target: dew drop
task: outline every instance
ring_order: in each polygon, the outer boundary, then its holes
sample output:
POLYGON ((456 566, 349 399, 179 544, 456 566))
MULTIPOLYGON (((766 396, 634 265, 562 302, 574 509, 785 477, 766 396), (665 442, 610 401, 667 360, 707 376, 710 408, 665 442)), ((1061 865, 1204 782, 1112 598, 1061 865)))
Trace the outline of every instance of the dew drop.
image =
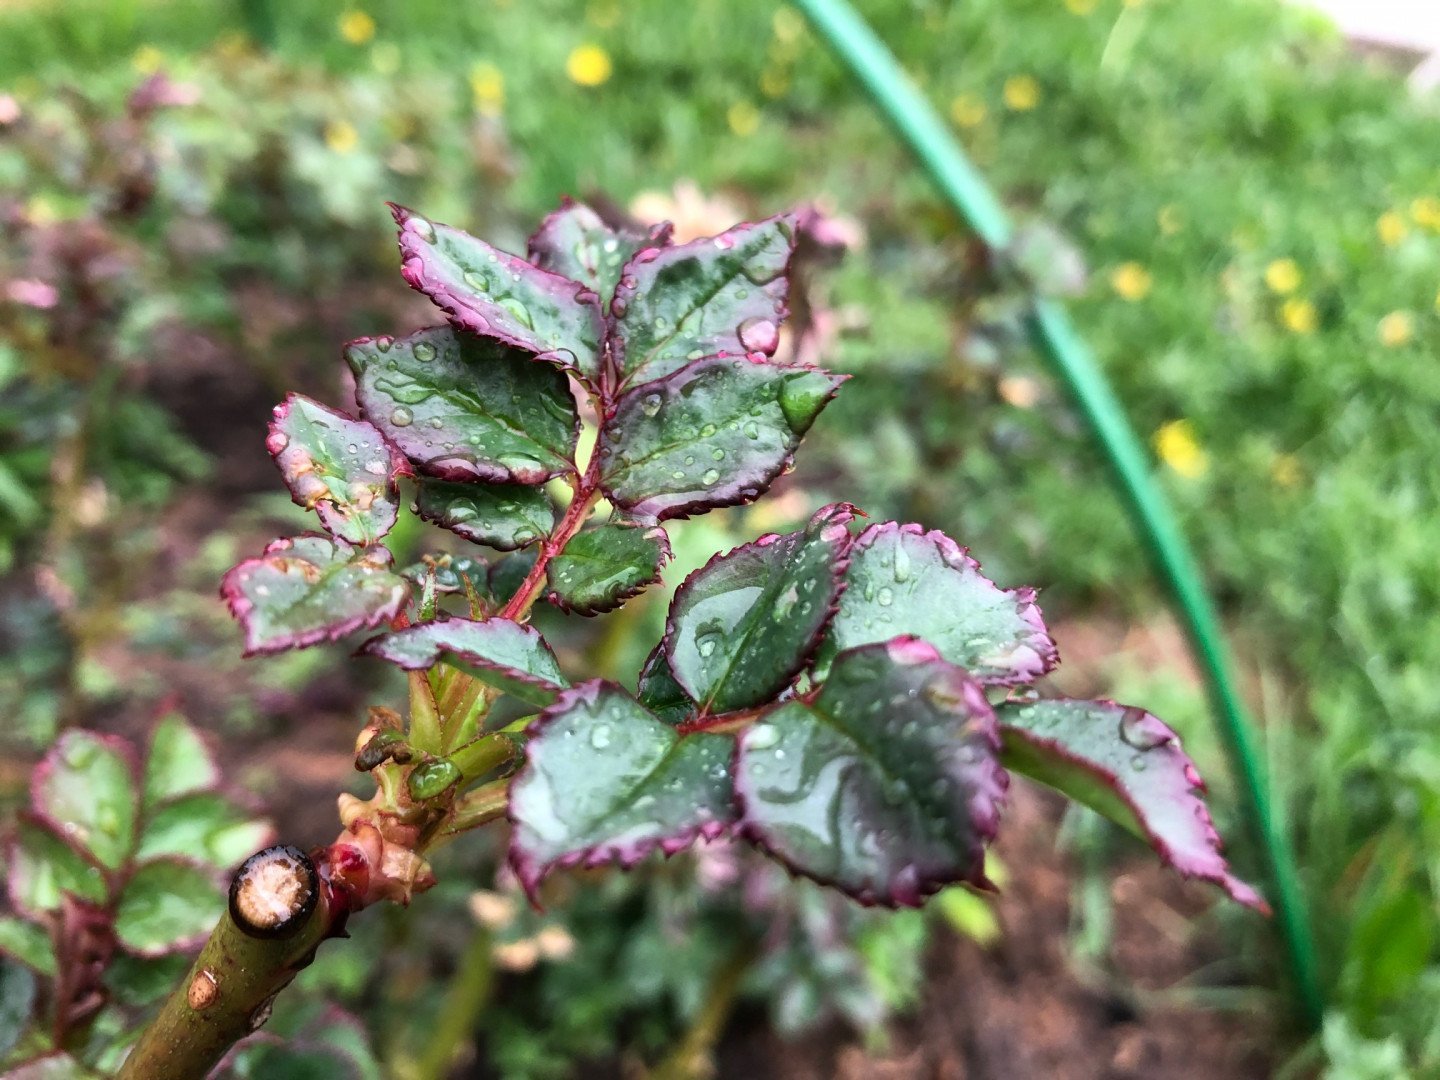
POLYGON ((466 270, 463 275, 463 279, 466 285, 478 292, 484 293, 489 291, 489 282, 484 276, 472 270, 466 270))
POLYGON ((705 486, 710 486, 715 484, 720 477, 719 470, 712 468, 703 473, 702 480, 705 486))
POLYGON ((377 350, 382 353, 388 352, 391 348, 393 344, 393 338, 388 335, 383 335, 375 339, 374 343, 377 350))
POLYGON ((743 431, 748 438, 754 440, 758 439, 760 434, 759 427, 755 422, 752 421, 745 424, 743 431))
POLYGON ((413 415, 409 409, 402 406, 394 409, 390 415, 390 420, 393 425, 401 428, 409 426, 413 421, 413 415))
POLYGON ((1138 750, 1147 751, 1169 742, 1172 736, 1159 721, 1153 719, 1142 709, 1132 707, 1124 710, 1119 722, 1119 736, 1126 744, 1138 750))
POLYGON ((611 730, 609 725, 601 724, 595 728, 591 735, 590 741, 593 748, 600 750, 607 748, 611 742, 611 730))
POLYGON ((737 335, 742 346, 748 351, 756 351, 767 354, 773 352, 778 344, 778 328, 772 320, 766 317, 757 317, 744 320, 737 329, 737 335))
POLYGON ((749 750, 766 750, 776 745, 780 738, 780 732, 774 725, 766 723, 758 723, 745 735, 745 747, 749 750))
POLYGON ((642 400, 642 410, 646 416, 653 417, 657 415, 660 410, 662 402, 661 394, 656 393, 650 393, 642 400))
POLYGON ((875 599, 880 606, 889 606, 893 603, 894 595, 890 587, 886 586, 880 588, 877 593, 875 599))
POLYGON ((903 542, 896 546, 893 572, 896 583, 904 583, 910 578, 912 566, 910 557, 903 542))
POLYGON ((433 224, 426 219, 418 216, 411 216, 406 223, 407 230, 416 234, 423 240, 433 244, 436 240, 436 234, 433 224))

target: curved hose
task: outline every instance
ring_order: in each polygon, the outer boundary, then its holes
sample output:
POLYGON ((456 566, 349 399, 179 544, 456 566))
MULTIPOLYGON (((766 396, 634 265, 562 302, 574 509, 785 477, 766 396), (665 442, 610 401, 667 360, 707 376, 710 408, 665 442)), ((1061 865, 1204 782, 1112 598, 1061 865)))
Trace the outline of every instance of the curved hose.
MULTIPOLYGON (((1061 306, 1044 298, 1034 303, 1026 325, 1032 341, 1068 389, 1102 449, 1128 511, 1171 597, 1199 664, 1231 770, 1240 791, 1248 828, 1264 860, 1279 931, 1307 1026, 1318 1029, 1324 1012, 1313 938, 1291 846, 1275 822, 1263 768, 1256 751, 1250 725, 1230 674, 1230 663, 1217 618, 1192 555, 1169 504, 1151 476, 1146 454, 1106 378, 1061 306)), ((1003 207, 936 114, 873 32, 845 0, 793 0, 870 96, 962 220, 988 246, 999 251, 1008 247, 1014 232, 1003 207)))

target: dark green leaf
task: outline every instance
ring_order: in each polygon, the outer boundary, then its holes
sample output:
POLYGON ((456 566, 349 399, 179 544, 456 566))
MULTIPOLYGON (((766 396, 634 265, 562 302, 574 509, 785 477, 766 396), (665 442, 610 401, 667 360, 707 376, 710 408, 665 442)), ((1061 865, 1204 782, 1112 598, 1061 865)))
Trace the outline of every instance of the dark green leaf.
POLYGON ((221 779, 220 770, 199 732, 178 713, 168 713, 158 721, 153 733, 145 769, 144 804, 147 810, 166 800, 214 788, 221 779))
POLYGON ((492 565, 489 575, 489 590, 491 595, 499 601, 508 600, 521 586, 536 562, 537 554, 535 548, 520 551, 498 560, 492 565))
POLYGON ((787 314, 788 268, 794 247, 797 222, 795 214, 784 214, 756 223, 741 224, 717 236, 673 247, 642 249, 624 268, 610 309, 615 321, 611 341, 624 388, 662 378, 705 356, 772 356, 778 346, 779 328, 787 314))
POLYGON ((18 911, 32 914, 58 910, 62 894, 68 893, 102 904, 108 895, 105 877, 101 870, 78 853, 48 826, 35 818, 23 816, 17 821, 7 853, 7 887, 12 906, 18 911))
POLYGON ((960 665, 986 685, 1010 685, 1033 680, 1058 664, 1058 654, 1042 620, 1033 589, 1002 590, 981 574, 979 565, 941 531, 926 532, 918 525, 889 522, 870 526, 856 539, 846 577, 847 585, 825 643, 825 654, 890 638, 899 633, 912 634, 931 642, 947 661, 960 665))
POLYGON ((607 299, 613 292, 624 265, 642 247, 662 247, 669 243, 670 225, 661 225, 649 233, 611 228, 588 206, 565 199, 560 209, 547 216, 529 241, 528 250, 531 263, 585 285, 607 299))
POLYGON ((790 683, 806 664, 834 610, 851 538, 846 526, 853 517, 853 507, 842 503, 821 508, 803 530, 784 535, 772 534, 718 556, 685 580, 673 599, 664 644, 672 675, 693 699, 715 713, 763 704, 790 683))
POLYGON ((232 568, 222 580, 221 593, 246 633, 246 655, 270 653, 336 639, 358 629, 371 628, 396 617, 409 599, 410 585, 391 569, 392 557, 384 546, 358 550, 341 541, 311 534, 273 541, 259 558, 247 560, 232 568))
MULTIPOLYGON (((38 924, 14 917, 0 917, 0 952, 27 966, 42 975, 53 977, 57 971, 54 949, 49 932, 38 924)), ((0 1015, 0 1059, 10 1048, 4 1046, 5 1018, 0 1015)), ((14 972, 15 964, 0 964, 0 974, 14 972)), ((6 994, 0 992, 0 1014, 7 1003, 6 994)))
POLYGON ((357 379, 356 397, 363 415, 383 432, 423 474, 459 482, 538 484, 573 467, 579 421, 566 375, 496 341, 437 327, 420 331, 406 338, 362 338, 349 344, 344 353, 357 379))
POLYGON ((1265 901, 1248 885, 1232 875, 1222 855, 1220 841, 1202 798, 1203 782, 1172 729, 1146 711, 1109 702, 1061 699, 1006 703, 999 708, 1005 767, 1047 784, 1100 813, 1150 843, 1167 863, 1184 875, 1217 883, 1239 902, 1266 911, 1265 901))
POLYGON ((801 439, 844 379, 819 370, 734 359, 713 358, 695 362, 657 382, 639 386, 619 398, 614 416, 603 425, 598 450, 602 463, 602 485, 613 502, 640 518, 683 517, 700 510, 743 503, 757 498, 788 465, 801 439))
POLYGON ((505 551, 521 548, 548 535, 555 525, 554 507, 543 488, 521 485, 493 485, 426 480, 420 484, 417 505, 421 517, 456 533, 469 541, 505 551))
MULTIPOLYGON (((36 981, 34 973, 30 968, 17 963, 0 961, 0 1061, 4 1061, 24 1036, 30 1025, 36 997, 36 981)), ((48 950, 48 938, 39 929, 26 924, 19 924, 27 930, 40 933, 48 950)), ((5 932, 0 929, 0 949, 7 949, 5 932)), ((44 973, 54 975, 54 955, 49 955, 50 971, 44 973)), ((0 928, 19 921, 18 920, 0 919, 0 928)), ((37 965, 28 961, 33 968, 37 965)))
POLYGON ((565 610, 590 615, 611 611, 659 579, 661 571, 671 554, 668 538, 663 529, 616 522, 606 524, 578 533, 548 566, 549 600, 565 610))
POLYGON ((648 656, 639 675, 637 691, 637 700, 665 723, 675 726, 693 717, 698 706, 675 679, 665 654, 663 641, 648 656))
POLYGON ((360 421, 293 392, 275 410, 266 444, 297 504, 316 511, 324 527, 337 537, 361 546, 376 542, 390 531, 397 518, 399 497, 397 477, 412 473, 409 464, 372 424, 360 421))
POLYGON ((628 867, 658 848, 672 854, 701 837, 720 835, 733 819, 729 762, 734 744, 730 736, 702 733, 684 736, 662 722, 617 686, 593 680, 565 693, 530 726, 526 765, 510 788, 510 817, 515 824, 510 851, 511 866, 532 896, 544 876, 555 867, 616 862, 628 867))
POLYGON ((984 848, 995 833, 1007 780, 995 757, 998 744, 994 715, 979 683, 917 638, 899 638, 840 653, 817 697, 780 704, 742 735, 735 776, 744 831, 795 871, 839 888, 865 904, 916 906, 942 886, 959 881, 984 884, 984 848))
POLYGON ((252 818, 220 794, 202 792, 178 799, 156 810, 150 818, 141 837, 138 858, 146 859, 162 855, 176 855, 207 863, 221 869, 231 868, 273 840, 274 830, 268 822, 252 818))
POLYGON ((134 844, 137 811, 136 766, 129 745, 117 738, 76 729, 64 733, 33 771, 31 783, 32 809, 76 845, 90 852, 103 867, 118 868, 127 860, 134 844))
POLYGON ((173 990, 190 965, 190 959, 182 954, 174 954, 158 957, 137 957, 120 952, 115 955, 105 972, 105 984, 121 1003, 136 1006, 145 1006, 154 1003, 173 990))
POLYGON ((442 308, 457 327, 499 341, 574 371, 594 387, 598 382, 602 321, 598 294, 585 285, 540 268, 524 260, 498 250, 459 229, 429 221, 404 208, 391 205, 399 231, 403 275, 408 283, 442 308))
POLYGON ((213 871, 185 861, 167 858, 142 863, 128 882, 117 906, 115 928, 120 943, 128 950, 139 955, 155 956, 200 944, 213 927, 224 909, 224 900, 213 871))
POLYGON ((453 619, 416 625, 366 641, 360 652, 393 662, 405 670, 423 670, 443 662, 467 671, 489 684, 534 704, 549 704, 559 692, 569 686, 550 647, 532 627, 501 618, 483 620, 453 619))

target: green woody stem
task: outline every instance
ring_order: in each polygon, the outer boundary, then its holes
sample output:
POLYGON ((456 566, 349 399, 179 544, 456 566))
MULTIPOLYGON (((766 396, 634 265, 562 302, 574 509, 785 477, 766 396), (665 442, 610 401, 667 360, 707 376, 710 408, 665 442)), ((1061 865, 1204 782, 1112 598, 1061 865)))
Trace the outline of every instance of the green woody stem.
POLYGON ((117 1080, 199 1080, 207 1075, 237 1041, 258 1029, 268 1017, 273 998, 310 962, 318 945, 338 928, 348 910, 321 880, 311 859, 293 847, 272 847, 250 858, 237 874, 231 890, 231 903, 181 986, 173 992, 123 1064, 117 1080))

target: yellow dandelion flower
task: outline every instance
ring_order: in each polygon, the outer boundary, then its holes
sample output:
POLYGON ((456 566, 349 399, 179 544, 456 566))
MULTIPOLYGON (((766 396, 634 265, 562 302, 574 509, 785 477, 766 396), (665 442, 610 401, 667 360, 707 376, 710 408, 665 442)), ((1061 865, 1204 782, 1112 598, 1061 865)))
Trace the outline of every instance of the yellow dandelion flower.
POLYGON ((772 28, 776 39, 785 43, 795 42, 803 33, 805 29, 805 22, 803 16, 792 7, 788 5, 780 5, 772 17, 772 28))
POLYGON ((1208 457, 1197 441, 1191 421, 1183 419, 1168 422, 1160 427, 1155 434, 1153 442, 1158 456, 1165 465, 1178 474, 1188 479, 1198 478, 1206 472, 1208 467, 1208 457))
POLYGON ((352 9, 342 13, 337 20, 337 29, 342 39, 353 45, 362 45, 372 41, 376 31, 376 24, 373 18, 364 11, 352 9))
POLYGON ((1134 302, 1144 299, 1150 292, 1154 281, 1149 271, 1136 262, 1131 261, 1121 265, 1112 272, 1110 279, 1113 290, 1124 300, 1134 302))
POLYGON ((785 71, 772 67, 768 67, 762 71, 759 82, 760 89, 764 95, 772 99, 781 97, 789 90, 791 79, 785 71))
POLYGON ((505 99, 505 87, 503 73, 493 63, 481 62, 472 67, 469 77, 476 111, 485 116, 498 116, 502 110, 505 99))
POLYGON ((1304 477, 1298 458, 1294 454, 1283 453, 1276 455, 1272 463, 1270 472, 1272 479, 1277 486, 1286 489, 1292 489, 1298 486, 1304 477))
POLYGON ((1377 232, 1382 242, 1387 246, 1395 246, 1404 240, 1408 233, 1408 228, 1403 217, 1395 211, 1387 211, 1381 215, 1377 222, 1377 232))
POLYGON ((1008 78, 1004 84, 1002 96, 1006 106, 1015 112, 1033 110, 1039 103, 1041 98, 1041 90, 1037 81, 1030 75, 1021 75, 1008 78))
POLYGON ((585 87, 596 87, 606 82, 611 76, 613 68, 611 59, 608 53, 598 45, 587 43, 576 47, 569 55, 566 62, 566 71, 569 78, 578 85, 585 87))
POLYGON ((147 44, 139 47, 131 57, 131 66, 136 72, 143 75, 153 75, 158 71, 165 61, 165 55, 161 50, 152 45, 147 44))
POLYGON ((359 145, 359 135, 354 125, 344 119, 336 119, 327 122, 324 131, 324 141, 329 149, 340 154, 347 154, 351 152, 359 145))
POLYGON ((1408 343, 1414 338, 1414 317, 1408 311, 1394 311, 1381 318, 1377 328, 1380 341, 1387 347, 1397 347, 1408 343))
POLYGON ((1166 236, 1174 235, 1181 230, 1183 223, 1180 213, 1177 207, 1173 205, 1166 205, 1157 212, 1157 224, 1162 234, 1166 236))
POLYGON ((975 128, 984 122, 987 114, 987 108, 984 102, 973 94, 963 93, 954 98, 950 105, 950 114, 955 123, 963 128, 975 128))
POLYGON ((739 101, 730 106, 727 112, 727 122, 732 132, 738 136, 746 137, 754 133, 759 127, 761 115, 758 109, 751 103, 747 101, 739 101))
POLYGON ((1308 300, 1297 298, 1290 298, 1284 302, 1280 310, 1281 320, 1288 330, 1298 335, 1307 335, 1314 332, 1318 325, 1318 315, 1314 304, 1308 300))
POLYGON ((1265 282, 1272 292, 1281 295, 1292 293, 1301 285, 1303 278, 1300 268, 1293 258, 1283 258, 1270 262, 1265 271, 1265 282))
POLYGON ((1064 0, 1066 7, 1072 14, 1084 16, 1092 13, 1096 9, 1097 0, 1064 0))
POLYGON ((1440 232, 1440 199, 1432 196, 1425 196, 1414 199, 1410 206, 1410 215, 1417 225, 1440 232))
POLYGON ((589 24, 599 29, 605 30, 614 28, 619 23, 622 13, 620 4, 615 0, 596 0, 587 6, 586 13, 586 19, 589 24))

